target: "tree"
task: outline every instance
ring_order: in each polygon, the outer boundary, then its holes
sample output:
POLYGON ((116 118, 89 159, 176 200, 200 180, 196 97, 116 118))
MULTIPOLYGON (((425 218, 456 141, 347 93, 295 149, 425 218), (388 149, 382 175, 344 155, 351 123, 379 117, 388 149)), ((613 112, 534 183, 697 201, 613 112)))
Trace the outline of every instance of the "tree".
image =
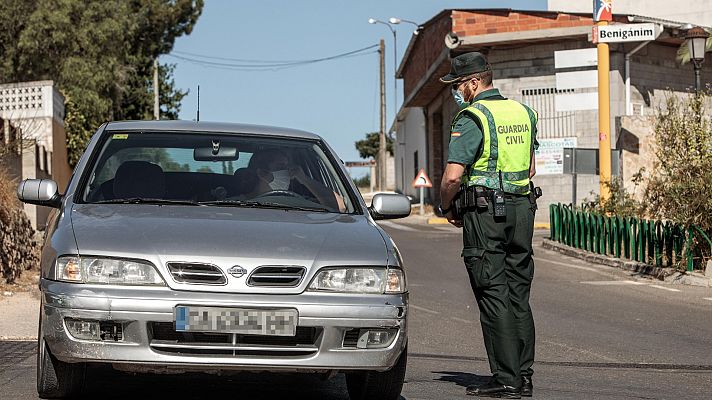
MULTIPOLYGON (((154 61, 159 55, 169 53, 177 37, 190 33, 202 11, 204 0, 3 0, 0 5, 0 50, 4 56, 0 63, 0 81, 53 80, 65 97, 65 126, 68 138, 69 165, 74 165, 82 154, 90 137, 103 122, 119 119, 141 119, 152 118, 153 108, 152 81, 154 61)), ((162 65, 159 69, 162 112, 163 118, 175 118, 179 112, 181 99, 187 94, 175 88, 172 76, 174 65, 162 65)))
MULTIPOLYGON (((360 140, 355 142, 355 146, 359 153, 361 158, 372 158, 376 159, 378 157, 378 153, 380 146, 380 141, 379 132, 372 132, 366 134, 366 139, 360 140)), ((386 136, 386 149, 389 154, 393 156, 393 140, 386 136)))

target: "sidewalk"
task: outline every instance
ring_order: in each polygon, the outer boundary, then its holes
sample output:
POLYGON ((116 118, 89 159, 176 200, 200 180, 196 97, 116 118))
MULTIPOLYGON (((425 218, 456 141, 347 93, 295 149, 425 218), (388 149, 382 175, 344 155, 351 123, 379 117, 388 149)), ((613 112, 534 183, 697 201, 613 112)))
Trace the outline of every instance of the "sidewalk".
POLYGON ((33 340, 37 338, 39 309, 40 305, 40 295, 38 290, 27 292, 16 292, 9 296, 4 295, 0 295, 0 340, 33 340))

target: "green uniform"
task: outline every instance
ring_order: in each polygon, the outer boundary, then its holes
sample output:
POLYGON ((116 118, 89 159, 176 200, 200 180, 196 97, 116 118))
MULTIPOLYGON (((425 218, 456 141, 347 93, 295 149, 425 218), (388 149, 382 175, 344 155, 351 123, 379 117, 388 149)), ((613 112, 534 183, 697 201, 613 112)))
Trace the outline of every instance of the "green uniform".
POLYGON ((535 331, 529 300, 529 296, 534 270, 531 246, 536 205, 529 199, 528 174, 531 150, 536 146, 536 113, 524 105, 504 98, 495 88, 479 94, 468 108, 459 113, 452 124, 448 162, 462 164, 469 168, 462 180, 469 184, 495 189, 502 186, 506 194, 506 217, 494 217, 491 200, 487 209, 468 210, 463 217, 463 257, 480 312, 480 319, 491 371, 498 383, 518 387, 522 384, 521 377, 533 375, 535 331))

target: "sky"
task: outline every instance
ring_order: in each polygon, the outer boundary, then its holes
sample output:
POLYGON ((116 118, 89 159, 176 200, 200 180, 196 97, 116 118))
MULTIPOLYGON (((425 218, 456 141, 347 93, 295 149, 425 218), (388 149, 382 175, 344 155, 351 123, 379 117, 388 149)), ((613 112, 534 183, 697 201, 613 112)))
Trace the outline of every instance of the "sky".
MULTIPOLYGON (((160 58, 160 63, 176 63, 174 74, 176 87, 190 92, 183 100, 179 119, 192 120, 196 118, 197 88, 200 84, 200 120, 268 125, 301 129, 321 135, 344 161, 360 161, 354 142, 364 138, 366 133, 379 131, 379 61, 376 47, 345 58, 287 68, 226 68, 215 64, 253 65, 250 61, 288 61, 321 59, 377 45, 381 38, 385 39, 386 91, 386 128, 392 125, 394 113, 394 72, 393 35, 386 25, 367 23, 370 17, 386 22, 391 16, 422 23, 430 19, 442 10, 452 8, 505 8, 537 10, 546 8, 546 0, 459 1, 413 0, 263 0, 257 1, 235 0, 206 0, 203 11, 191 34, 177 39, 172 52, 160 58), (198 63, 187 59, 200 59, 214 64, 198 63)), ((397 36, 397 59, 398 65, 416 26, 402 23, 394 26, 397 36)), ((365 168, 354 168, 350 172, 355 178, 368 172, 365 168)), ((398 108, 403 98, 402 83, 398 80, 398 108)))

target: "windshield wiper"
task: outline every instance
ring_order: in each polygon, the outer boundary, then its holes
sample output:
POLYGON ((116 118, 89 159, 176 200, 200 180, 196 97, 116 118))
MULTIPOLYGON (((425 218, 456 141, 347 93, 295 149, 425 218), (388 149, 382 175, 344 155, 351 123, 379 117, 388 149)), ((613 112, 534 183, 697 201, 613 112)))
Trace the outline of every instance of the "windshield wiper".
POLYGON ((247 201, 232 199, 234 200, 226 199, 224 200, 220 200, 202 201, 198 203, 201 205, 228 206, 239 207, 260 207, 261 203, 253 201, 247 201))
POLYGON ((324 207, 311 207, 299 206, 287 205, 278 203, 270 202, 259 202, 260 206, 265 206, 263 207, 269 208, 289 210, 311 211, 314 212, 334 212, 324 207))
POLYGON ((95 204, 155 204, 162 205, 166 204, 171 205, 182 205, 201 206, 202 204, 194 201, 186 200, 165 199, 151 198, 145 198, 136 197, 132 198, 113 199, 105 200, 101 200, 92 203, 95 204))
POLYGON ((307 207, 287 205, 278 203, 270 202, 247 201, 239 200, 216 200, 214 201, 203 201, 198 204, 203 205, 228 206, 241 207, 264 208, 290 210, 295 210, 317 212, 333 212, 327 208, 317 207, 307 207))

